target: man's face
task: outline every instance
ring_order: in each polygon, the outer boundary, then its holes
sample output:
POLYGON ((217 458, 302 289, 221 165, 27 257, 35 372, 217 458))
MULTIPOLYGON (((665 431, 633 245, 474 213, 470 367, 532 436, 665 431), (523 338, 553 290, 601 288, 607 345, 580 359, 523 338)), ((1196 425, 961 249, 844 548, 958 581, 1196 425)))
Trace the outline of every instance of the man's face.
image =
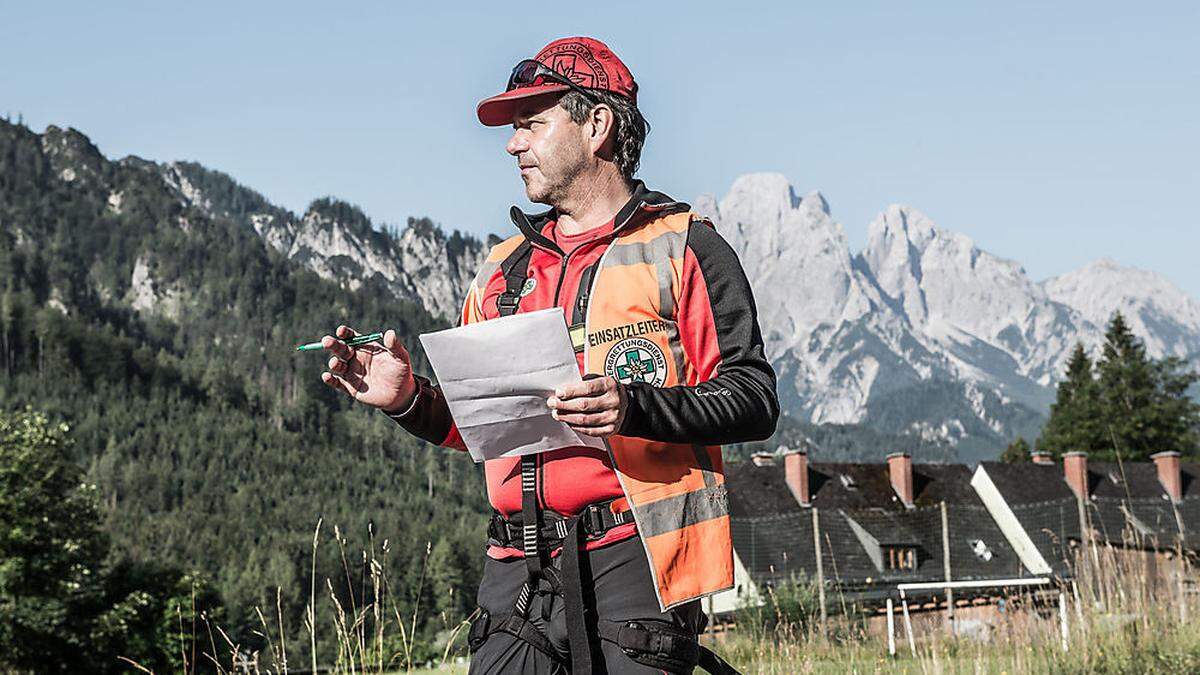
POLYGON ((506 147, 507 152, 516 158, 529 201, 553 206, 559 204, 569 193, 575 181, 586 168, 591 154, 582 125, 573 122, 568 112, 557 104, 559 94, 550 94, 523 100, 514 112, 513 123, 514 132, 506 147))

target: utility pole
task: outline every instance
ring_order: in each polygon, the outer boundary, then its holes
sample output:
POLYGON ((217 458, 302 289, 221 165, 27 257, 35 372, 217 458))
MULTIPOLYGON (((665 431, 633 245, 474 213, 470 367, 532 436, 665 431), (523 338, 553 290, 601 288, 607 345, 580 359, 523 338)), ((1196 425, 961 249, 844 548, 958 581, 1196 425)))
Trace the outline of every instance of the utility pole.
POLYGON ((820 539, 820 530, 818 508, 812 507, 812 522, 814 542, 814 550, 816 561, 816 569, 822 631, 826 628, 827 613, 825 587, 825 581, 823 571, 823 563, 820 539))
POLYGON ((1082 549, 1080 558, 1083 575, 1088 575, 1090 566, 1087 563, 1087 558, 1092 549, 1090 532, 1088 527, 1084 499, 1077 496, 1077 506, 1078 524, 1080 531, 1080 538, 1082 549))
MULTIPOLYGON (((941 527, 943 548, 943 564, 945 581, 949 584, 952 580, 947 503, 943 500, 940 504, 941 527)), ((949 587, 945 588, 947 607, 947 617, 952 633, 955 611, 953 589, 949 587)))

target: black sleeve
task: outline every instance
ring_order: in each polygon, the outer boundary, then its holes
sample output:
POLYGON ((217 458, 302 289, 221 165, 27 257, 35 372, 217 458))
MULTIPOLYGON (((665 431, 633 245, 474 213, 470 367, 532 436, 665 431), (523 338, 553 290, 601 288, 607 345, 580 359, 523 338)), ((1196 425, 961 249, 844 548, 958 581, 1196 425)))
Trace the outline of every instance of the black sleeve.
MULTIPOLYGON (((708 293, 721 360, 714 377, 696 386, 655 387, 646 382, 627 385, 628 409, 619 434, 657 441, 714 445, 766 439, 774 433, 779 413, 775 372, 766 358, 750 285, 735 252, 715 230, 703 223, 693 223, 689 230, 687 245, 696 259, 708 293)), ((680 332, 695 331, 695 326, 679 325, 680 332)), ((699 320, 684 314, 684 322, 699 320)))
POLYGON ((448 406, 439 386, 433 385, 426 377, 415 376, 417 384, 417 394, 407 410, 399 413, 384 413, 411 434, 437 445, 442 445, 447 439, 453 427, 453 421, 448 406))

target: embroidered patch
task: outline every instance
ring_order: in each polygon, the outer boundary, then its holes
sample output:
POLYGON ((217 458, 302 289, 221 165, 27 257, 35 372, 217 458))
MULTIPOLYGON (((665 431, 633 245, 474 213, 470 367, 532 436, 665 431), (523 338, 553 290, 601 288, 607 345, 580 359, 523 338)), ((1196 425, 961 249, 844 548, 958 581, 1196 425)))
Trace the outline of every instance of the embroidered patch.
POLYGON ((538 54, 536 60, 548 65, 554 70, 584 88, 606 88, 610 85, 607 71, 586 46, 576 43, 566 43, 557 45, 538 54))
POLYGON ((520 292, 520 297, 525 297, 535 290, 537 283, 535 278, 530 277, 525 280, 520 292))
POLYGON ((626 384, 637 382, 646 382, 656 386, 662 386, 667 376, 667 363, 664 353, 658 344, 643 338, 629 338, 616 343, 609 351, 605 359, 604 373, 626 384))

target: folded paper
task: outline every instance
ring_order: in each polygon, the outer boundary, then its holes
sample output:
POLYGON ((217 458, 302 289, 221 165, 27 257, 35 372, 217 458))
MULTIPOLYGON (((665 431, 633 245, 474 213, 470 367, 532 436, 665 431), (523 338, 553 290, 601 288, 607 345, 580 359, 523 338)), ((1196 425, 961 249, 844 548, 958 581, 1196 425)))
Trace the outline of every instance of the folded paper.
POLYGON ((602 439, 580 434, 553 418, 546 402, 557 387, 581 381, 577 360, 570 341, 562 308, 552 308, 479 322, 456 328, 421 335, 420 340, 430 361, 457 428, 474 461, 531 454, 567 447, 586 446, 604 449, 602 439))

